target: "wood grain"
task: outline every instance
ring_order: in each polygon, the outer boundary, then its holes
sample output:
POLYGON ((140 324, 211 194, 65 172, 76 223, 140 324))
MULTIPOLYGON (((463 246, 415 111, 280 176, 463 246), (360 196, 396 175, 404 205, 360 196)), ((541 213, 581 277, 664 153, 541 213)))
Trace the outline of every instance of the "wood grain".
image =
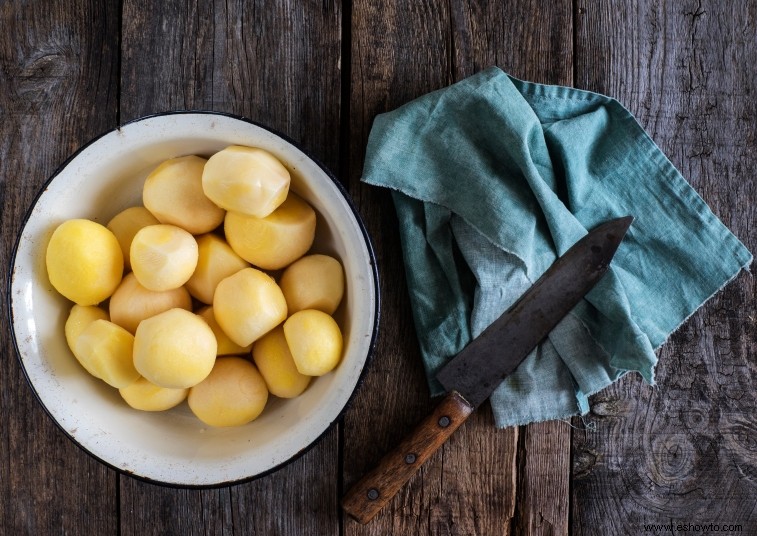
MULTIPOLYGON (((0 278, 6 282, 12 248, 26 212, 38 190, 65 158, 88 139, 115 125, 117 105, 118 23, 118 2, 90 3, 75 1, 57 4, 3 2, 0 6, 0 157, 0 203, 2 207, 2 248, 0 252, 0 278)), ((49 534, 53 533, 102 534, 115 532, 118 518, 115 474, 90 457, 68 440, 45 413, 23 377, 11 340, 9 320, 4 311, 0 337, 3 355, 0 366, 0 531, 4 534, 49 534)), ((4 306, 6 302, 6 287, 3 283, 0 290, 4 306)))
MULTIPOLYGON (((316 3, 256 1, 174 2, 153 3, 147 10, 143 2, 125 1, 123 10, 121 118, 122 122, 151 113, 180 109, 206 109, 242 115, 269 126, 300 142, 306 150, 335 170, 339 161, 341 12, 339 2, 316 3)), ((336 534, 339 529, 339 433, 336 427, 298 461, 256 481, 216 490, 179 490, 150 485, 128 477, 121 477, 120 493, 122 533, 181 534, 336 534)))
MULTIPOLYGON (((639 534, 645 523, 711 523, 741 525, 744 534, 757 531, 754 495, 757 472, 757 430, 753 417, 757 408, 755 384, 755 278, 742 274, 686 322, 661 349, 655 389, 645 385, 638 377, 628 377, 594 397, 592 416, 597 431, 576 431, 574 437, 574 473, 572 525, 575 534, 639 534)), ((718 216, 754 252, 757 248, 754 201, 757 197, 755 146, 757 107, 753 98, 757 85, 753 72, 757 59, 754 43, 757 32, 757 3, 709 1, 661 2, 644 1, 632 4, 617 2, 579 2, 576 59, 577 86, 614 95, 632 112, 718 216)))

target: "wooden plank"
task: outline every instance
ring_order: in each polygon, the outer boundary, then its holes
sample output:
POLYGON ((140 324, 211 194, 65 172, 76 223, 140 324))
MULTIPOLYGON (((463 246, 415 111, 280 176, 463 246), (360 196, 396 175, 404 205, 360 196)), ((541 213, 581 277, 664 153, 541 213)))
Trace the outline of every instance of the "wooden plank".
MULTIPOLYGON (((757 444, 754 343, 756 291, 753 277, 742 275, 720 292, 681 327, 661 349, 656 388, 650 388, 637 377, 628 377, 593 398, 596 432, 575 432, 572 526, 575 534, 639 534, 647 523, 706 524, 739 525, 743 534, 757 531, 757 512, 754 508, 754 487, 757 480, 757 444)), ((753 251, 757 250, 755 152, 757 106, 755 102, 757 53, 754 44, 757 33, 757 2, 719 2, 714 0, 675 2, 578 2, 576 64, 577 86, 613 95, 627 106, 718 216, 753 251)))
MULTIPOLYGON (((373 2, 357 1, 352 4, 351 23, 349 128, 349 186, 374 244, 381 285, 382 318, 376 352, 359 392, 344 420, 344 479, 346 489, 375 465, 383 454, 396 444, 432 408, 414 335, 400 250, 397 241, 397 223, 388 192, 366 187, 359 183, 367 139, 374 115, 394 108, 422 94, 447 85, 449 52, 444 39, 448 15, 444 6, 434 8, 426 2, 413 3, 413 10, 403 7, 402 2, 373 2)), ((439 501, 443 450, 426 463, 414 480, 367 526, 358 525, 353 519, 345 518, 343 529, 344 535, 365 534, 427 534, 431 532, 430 505, 438 503, 442 511, 447 504, 439 501)))
MULTIPOLYGON (((571 428, 565 422, 551 421, 521 427, 518 439, 516 495, 515 508, 510 530, 513 535, 567 535, 569 531, 569 487, 571 447, 571 428)), ((547 84, 572 85, 573 65, 573 6, 571 1, 552 2, 548 7, 542 2, 521 2, 514 13, 499 12, 479 14, 479 23, 488 27, 495 26, 495 21, 507 24, 506 37, 495 40, 488 38, 485 45, 478 45, 475 49, 494 51, 497 65, 513 76, 530 81, 547 84), (509 56, 502 52, 509 51, 509 56)), ((471 27, 470 35, 483 35, 475 27, 471 27)))
MULTIPOLYGON (((502 3, 460 2, 356 2, 352 6, 352 22, 349 171, 350 187, 374 241, 382 283, 382 325, 376 356, 356 401, 345 420, 345 484, 354 483, 432 409, 412 324, 394 210, 389 193, 359 184, 368 135, 374 117, 430 91, 438 89, 495 64, 516 76, 542 82, 571 83, 571 2, 545 4, 525 1, 502 3)), ((541 475, 522 479, 523 493, 532 499, 515 515, 517 429, 494 431, 489 407, 480 409, 372 523, 364 528, 351 520, 344 521, 345 534, 505 534, 537 525, 529 521, 542 516, 554 525, 555 534, 567 533, 569 433, 564 422, 533 429, 531 445, 520 465, 525 475, 541 475), (562 502, 550 502, 537 490, 556 483, 563 490, 555 494, 562 502)))
POLYGON ((571 427, 562 421, 549 421, 522 426, 519 444, 517 473, 518 477, 516 515, 512 527, 512 533, 516 535, 569 535, 571 452, 571 427))
MULTIPOLYGON (((341 9, 339 2, 289 2, 259 1, 175 2, 155 3, 147 10, 142 2, 124 1, 121 117, 123 121, 159 111, 182 109, 206 109, 246 116, 287 134, 335 171, 339 162, 341 9)), ((127 477, 121 479, 122 532, 136 534, 148 526, 153 533, 198 534, 333 534, 338 533, 339 433, 336 427, 316 446, 291 465, 258 480, 217 490, 177 490, 150 485, 127 477)))
MULTIPOLYGON (((7 280, 12 248, 26 212, 41 185, 73 151, 92 137, 114 126, 116 121, 118 2, 89 3, 75 0, 65 3, 3 2, 0 6, 0 195, 2 226, 2 247, 0 251, 0 279, 7 280)), ((0 513, 0 526, 4 534, 49 534, 53 533, 100 534, 115 533, 117 528, 116 473, 90 457, 66 438, 45 413, 25 381, 10 338, 10 322, 4 306, 0 339, 4 358, 0 362, 0 513)), ((3 283, 0 293, 6 304, 6 287, 3 283)))

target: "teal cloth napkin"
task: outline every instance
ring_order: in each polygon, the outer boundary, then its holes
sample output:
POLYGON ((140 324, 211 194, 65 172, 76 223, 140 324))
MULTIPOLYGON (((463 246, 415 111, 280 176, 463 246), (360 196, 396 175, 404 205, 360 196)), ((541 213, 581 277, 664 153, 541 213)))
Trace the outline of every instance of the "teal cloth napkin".
POLYGON ((541 85, 518 80, 493 67, 449 87, 424 96, 376 118, 368 142, 363 182, 391 189, 397 213, 409 291, 418 339, 433 396, 443 391, 434 378, 438 370, 514 302, 566 250, 600 222, 629 214, 636 218, 612 263, 610 272, 498 388, 490 398, 497 427, 503 427, 585 414, 589 409, 588 397, 632 370, 653 385, 658 346, 703 303, 751 263, 752 255, 711 211, 624 107, 610 97, 565 87, 541 85))

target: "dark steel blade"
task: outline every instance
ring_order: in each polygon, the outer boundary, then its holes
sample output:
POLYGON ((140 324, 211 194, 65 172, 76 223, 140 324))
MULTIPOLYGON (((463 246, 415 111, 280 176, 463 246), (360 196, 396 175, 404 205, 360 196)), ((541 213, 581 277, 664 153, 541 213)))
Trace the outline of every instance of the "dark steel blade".
POLYGON ((524 295, 439 371, 436 377, 447 391, 458 391, 473 407, 477 407, 486 400, 505 377, 513 372, 521 362, 595 285, 607 271, 612 258, 631 224, 633 217, 629 216, 608 221, 598 226, 575 244, 549 268, 524 295))

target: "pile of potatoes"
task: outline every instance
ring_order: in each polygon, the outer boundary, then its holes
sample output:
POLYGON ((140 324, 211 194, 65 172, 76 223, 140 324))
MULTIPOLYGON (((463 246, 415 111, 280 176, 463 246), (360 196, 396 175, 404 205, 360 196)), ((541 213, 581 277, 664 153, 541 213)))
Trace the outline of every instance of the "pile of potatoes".
POLYGON ((163 161, 144 181, 142 205, 123 210, 105 226, 87 219, 67 220, 54 230, 46 250, 47 273, 54 288, 74 303, 64 327, 68 345, 84 370, 115 388, 130 407, 146 411, 165 411, 187 400, 190 410, 203 422, 212 426, 235 426, 250 422, 261 414, 270 394, 284 398, 295 398, 307 388, 312 378, 332 371, 341 360, 343 342, 340 327, 332 317, 344 294, 344 272, 340 261, 330 256, 310 252, 317 227, 314 208, 290 190, 290 173, 272 154, 257 147, 229 146, 207 159, 192 155, 163 161))

